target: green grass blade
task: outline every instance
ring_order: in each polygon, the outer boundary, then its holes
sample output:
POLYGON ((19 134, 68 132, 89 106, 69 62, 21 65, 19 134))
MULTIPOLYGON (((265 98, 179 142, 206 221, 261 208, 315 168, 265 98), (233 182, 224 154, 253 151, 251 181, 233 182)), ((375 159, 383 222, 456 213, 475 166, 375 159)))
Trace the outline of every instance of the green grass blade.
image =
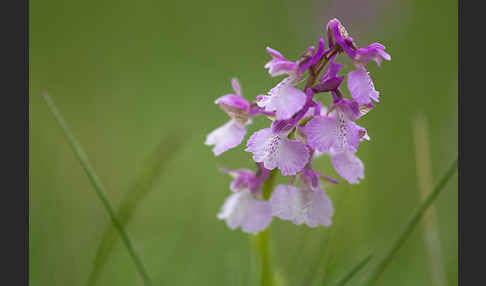
POLYGON ((371 259, 373 255, 372 253, 371 253, 366 256, 348 272, 336 285, 337 286, 343 286, 357 274, 360 270, 366 266, 371 259))
MULTIPOLYGON (((415 153, 416 171, 418 182, 418 188, 421 199, 425 199, 426 195, 433 189, 433 180, 431 164, 429 139, 430 135, 428 129, 427 117, 421 112, 415 119, 413 123, 413 129, 415 148, 415 153)), ((431 275, 431 286, 443 286, 448 284, 444 266, 438 222, 437 217, 437 210, 434 205, 431 205, 428 211, 424 214, 423 221, 423 230, 424 240, 427 252, 429 271, 431 275)))
POLYGON ((409 236, 413 230, 418 224, 424 213, 435 200, 443 189, 448 181, 456 171, 458 159, 456 159, 447 170, 434 188, 423 201, 415 210, 412 215, 391 247, 379 261, 376 266, 371 272, 371 273, 362 285, 369 286, 374 285, 375 281, 376 281, 393 258, 404 242, 409 236))
MULTIPOLYGON (((163 138, 157 147, 149 156, 143 164, 143 168, 133 184, 131 184, 121 201, 120 207, 118 212, 118 216, 123 227, 129 222, 141 201, 153 190, 153 186, 166 166, 181 147, 181 137, 173 132, 163 138)), ((92 269, 87 281, 86 285, 89 286, 95 285, 98 280, 119 237, 116 228, 110 223, 105 230, 101 241, 97 249, 92 269)))
POLYGON ((107 196, 104 188, 99 178, 90 164, 86 155, 72 133, 70 129, 51 97, 43 90, 42 96, 62 130, 73 150, 82 167, 86 173, 89 179, 92 184, 97 195, 101 201, 111 220, 114 226, 119 233, 125 246, 128 251, 130 256, 133 260, 135 265, 143 280, 145 285, 152 285, 150 278, 139 256, 136 252, 128 235, 119 219, 116 215, 112 206, 107 196))

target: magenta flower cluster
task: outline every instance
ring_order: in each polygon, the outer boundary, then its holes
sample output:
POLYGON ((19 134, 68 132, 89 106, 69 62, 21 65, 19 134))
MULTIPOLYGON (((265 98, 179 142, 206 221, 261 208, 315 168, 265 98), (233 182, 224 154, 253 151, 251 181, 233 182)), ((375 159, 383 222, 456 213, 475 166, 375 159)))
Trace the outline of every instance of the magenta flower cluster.
POLYGON ((321 178, 334 184, 338 181, 315 171, 312 167, 312 160, 322 154, 329 155, 335 171, 350 184, 358 184, 360 179, 364 179, 364 165, 356 155, 360 143, 365 140, 370 140, 366 129, 355 123, 358 119, 375 107, 374 102, 379 102, 379 93, 375 88, 366 66, 372 60, 381 66, 382 59, 391 60, 390 55, 384 51, 385 47, 378 43, 373 43, 363 48, 358 47, 342 25, 336 18, 327 23, 327 49, 323 37, 319 40, 317 49, 312 45, 294 62, 287 59, 279 52, 269 47, 266 49, 272 59, 264 65, 272 77, 286 75, 284 79, 266 94, 258 95, 255 101, 249 102, 242 96, 241 88, 237 78, 232 80, 233 93, 222 96, 215 101, 230 117, 229 121, 209 134, 206 139, 205 145, 214 145, 213 151, 216 156, 239 145, 244 139, 247 127, 252 121, 253 117, 263 115, 272 121, 271 125, 252 134, 247 142, 245 151, 252 153, 252 158, 257 164, 257 172, 246 169, 221 170, 233 177, 230 188, 233 193, 225 202, 217 217, 226 221, 231 230, 240 226, 244 232, 257 233, 265 229, 271 222, 273 217, 288 220, 298 225, 305 224, 310 227, 329 226, 332 222, 333 206, 322 185, 321 178), (262 187, 273 169, 279 169, 284 176, 292 176, 291 180, 292 184, 276 186, 268 200, 262 197, 262 187), (347 88, 351 98, 345 98, 341 90, 341 85, 346 75, 340 75, 341 64, 335 61, 338 54, 345 54, 356 68, 347 74, 347 88), (314 99, 314 94, 327 93, 332 97, 332 101, 327 107, 314 99), (303 90, 296 87, 304 82, 304 74, 308 75, 303 90))

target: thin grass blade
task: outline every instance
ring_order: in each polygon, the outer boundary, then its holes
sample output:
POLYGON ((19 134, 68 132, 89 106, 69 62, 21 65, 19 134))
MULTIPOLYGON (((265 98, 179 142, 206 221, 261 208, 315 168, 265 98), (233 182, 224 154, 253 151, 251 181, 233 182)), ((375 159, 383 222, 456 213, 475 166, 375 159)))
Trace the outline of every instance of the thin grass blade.
POLYGON ((337 286, 344 286, 349 281, 362 269, 366 266, 373 256, 373 254, 371 253, 361 259, 359 263, 357 264, 352 268, 350 270, 336 285, 337 286))
MULTIPOLYGON (((425 199, 426 195, 433 189, 433 181, 430 154, 428 125, 425 114, 419 114, 416 118, 413 123, 415 150, 416 171, 418 179, 418 188, 421 199, 425 199)), ((424 234, 424 238, 426 246, 430 270, 432 286, 442 286, 447 285, 447 280, 444 267, 440 236, 437 218, 437 211, 434 205, 431 205, 428 211, 424 215, 423 220, 424 234)))
POLYGON ((394 257, 397 252, 418 224, 423 215, 430 205, 434 202, 445 186, 448 181, 456 171, 458 160, 456 159, 449 167, 432 191, 427 196, 419 206, 415 210, 410 218, 392 245, 385 254, 378 262, 365 281, 362 285, 367 286, 373 285, 383 272, 386 267, 394 257))
POLYGON ((107 196, 104 188, 100 180, 95 171, 91 166, 86 155, 77 141, 65 120, 52 99, 47 93, 46 91, 42 91, 42 96, 63 132, 72 148, 76 156, 87 175, 97 195, 101 201, 111 220, 115 228, 119 233, 125 246, 137 269, 142 278, 145 285, 152 285, 150 277, 139 256, 136 252, 131 241, 120 220, 116 215, 112 206, 112 205, 107 196))
MULTIPOLYGON (((152 151, 144 163, 143 168, 134 182, 130 186, 122 199, 118 213, 121 224, 124 226, 129 222, 136 210, 140 202, 153 190, 153 186, 161 174, 163 170, 181 147, 181 137, 174 132, 164 137, 154 151, 152 151)), ((92 269, 87 281, 86 285, 91 286, 95 285, 104 269, 105 266, 119 237, 116 229, 111 223, 105 230, 101 241, 97 249, 92 269)))

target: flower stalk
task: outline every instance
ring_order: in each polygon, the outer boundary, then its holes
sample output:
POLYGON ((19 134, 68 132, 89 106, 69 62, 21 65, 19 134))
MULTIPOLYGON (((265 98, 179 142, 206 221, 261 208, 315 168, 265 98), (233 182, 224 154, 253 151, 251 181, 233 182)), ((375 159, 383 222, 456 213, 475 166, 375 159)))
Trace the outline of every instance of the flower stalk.
POLYGON ((275 286, 274 274, 271 256, 270 245, 270 227, 269 227, 252 238, 255 240, 255 245, 261 270, 261 286, 275 286))
MULTIPOLYGON (((270 244, 270 226, 263 231, 252 237, 254 240, 254 242, 261 270, 261 286, 275 286, 275 275, 271 253, 270 244)), ((276 172, 275 170, 270 172, 268 178, 263 185, 262 190, 262 195, 263 199, 267 201, 270 197, 275 186, 276 172)))

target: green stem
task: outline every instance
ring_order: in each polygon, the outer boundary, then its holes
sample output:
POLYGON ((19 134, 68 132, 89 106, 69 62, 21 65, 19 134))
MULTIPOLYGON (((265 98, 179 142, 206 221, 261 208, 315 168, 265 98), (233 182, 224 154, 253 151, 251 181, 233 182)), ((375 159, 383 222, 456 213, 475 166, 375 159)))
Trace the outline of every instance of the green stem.
MULTIPOLYGON (((258 255, 259 261, 261 268, 261 286, 271 286, 275 285, 275 278, 274 274, 272 270, 272 266, 270 246, 270 226, 265 231, 258 233, 254 238, 256 250, 258 255)), ((274 169, 269 175, 262 188, 262 196, 264 200, 268 200, 275 186, 276 174, 278 173, 274 169)))
POLYGON ((265 182, 262 188, 262 196, 264 200, 269 200, 270 197, 275 187, 275 183, 276 177, 277 172, 274 170, 272 171, 271 171, 268 178, 265 182))
POLYGON ((144 266, 139 256, 135 251, 127 233, 118 219, 101 183, 93 168, 90 165, 86 155, 72 133, 70 129, 51 97, 45 91, 41 94, 64 133, 76 156, 91 182, 97 195, 101 201, 111 220, 114 226, 119 232, 123 242, 134 262, 137 269, 142 277, 145 285, 152 285, 151 281, 144 266))
POLYGON ((270 232, 269 226, 265 231, 261 232, 256 236, 255 240, 261 267, 261 286, 274 286, 274 279, 273 275, 272 270, 269 245, 269 238, 270 232))
POLYGON ((458 160, 456 159, 447 170, 443 176, 438 183, 414 212, 405 226, 395 241, 392 246, 379 261, 374 269, 362 285, 367 286, 375 285, 373 283, 377 280, 393 257, 403 244, 404 242, 409 236, 420 220, 424 213, 428 208, 432 204, 443 189, 446 184, 455 172, 457 168, 457 164, 458 160))

